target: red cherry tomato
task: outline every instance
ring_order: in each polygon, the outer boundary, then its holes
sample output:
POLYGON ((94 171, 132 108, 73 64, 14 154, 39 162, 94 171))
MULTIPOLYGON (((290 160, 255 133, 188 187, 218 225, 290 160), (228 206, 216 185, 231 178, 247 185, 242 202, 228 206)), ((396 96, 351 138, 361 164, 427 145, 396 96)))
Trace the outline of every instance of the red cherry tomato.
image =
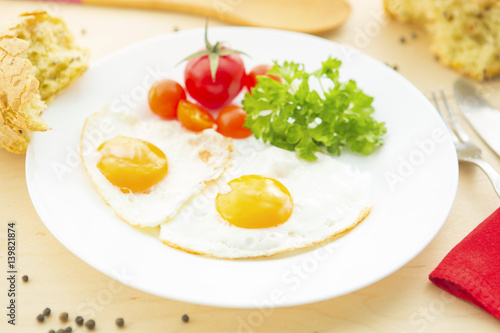
POLYGON ((187 91, 191 97, 204 107, 210 110, 215 110, 225 106, 231 102, 239 93, 242 89, 245 75, 245 70, 243 62, 239 54, 233 53, 234 54, 220 55, 214 82, 212 79, 208 54, 189 60, 185 69, 185 86, 187 91))
POLYGON ((148 98, 150 109, 156 114, 167 119, 175 119, 177 114, 177 106, 180 100, 186 98, 186 94, 182 86, 175 81, 169 79, 166 79, 155 82, 149 90, 148 98))
POLYGON ((267 74, 268 72, 272 67, 272 66, 266 64, 262 64, 254 67, 246 76, 244 82, 245 87, 251 92, 251 88, 255 87, 257 83, 257 76, 258 76, 262 75, 267 76, 278 82, 282 82, 280 77, 275 75, 269 74, 267 74))
POLYGON ((219 114, 216 120, 217 127, 217 131, 223 135, 227 137, 236 138, 238 139, 247 137, 253 134, 248 128, 243 127, 245 123, 245 119, 247 116, 246 112, 240 107, 235 105, 231 105, 222 109, 219 114))
POLYGON ((215 125, 215 121, 211 114, 204 109, 196 105, 185 100, 181 100, 178 104, 177 111, 177 115, 180 122, 188 129, 194 131, 201 131, 205 129, 213 127, 215 125))

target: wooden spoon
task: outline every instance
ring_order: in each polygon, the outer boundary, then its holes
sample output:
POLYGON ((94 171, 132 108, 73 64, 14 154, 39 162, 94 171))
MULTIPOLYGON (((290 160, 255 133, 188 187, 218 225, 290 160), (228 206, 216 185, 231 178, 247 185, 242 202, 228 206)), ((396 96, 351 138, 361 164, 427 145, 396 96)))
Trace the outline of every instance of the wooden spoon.
POLYGON ((62 0, 70 2, 79 2, 84 4, 157 9, 177 11, 211 17, 232 24, 265 27, 297 31, 314 34, 320 33, 338 27, 346 20, 350 13, 350 5, 344 0, 143 0, 62 0))

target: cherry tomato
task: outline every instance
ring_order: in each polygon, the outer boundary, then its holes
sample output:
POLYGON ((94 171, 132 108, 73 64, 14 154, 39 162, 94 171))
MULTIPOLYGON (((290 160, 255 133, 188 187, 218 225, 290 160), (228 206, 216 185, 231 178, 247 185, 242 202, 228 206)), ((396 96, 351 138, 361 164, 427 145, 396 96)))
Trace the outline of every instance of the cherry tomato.
MULTIPOLYGON (((239 93, 243 87, 243 80, 245 76, 245 70, 243 62, 239 54, 234 53, 223 55, 219 55, 219 61, 215 75, 215 81, 213 81, 210 68, 209 55, 205 55, 189 60, 186 66, 184 75, 185 79, 185 86, 187 91, 191 97, 204 107, 210 110, 217 110, 229 104, 239 93)), ((228 50, 223 47, 222 50, 228 50)))
POLYGON ((186 98, 186 94, 182 86, 175 81, 169 79, 166 79, 155 82, 149 90, 148 98, 150 109, 156 114, 167 119, 175 119, 177 114, 177 106, 180 100, 186 98))
POLYGON ((245 87, 251 92, 251 88, 255 87, 257 83, 257 76, 258 76, 262 75, 267 76, 278 82, 282 82, 280 77, 275 75, 269 74, 267 74, 268 72, 272 67, 272 66, 266 64, 262 64, 254 67, 246 76, 244 82, 245 87))
POLYGON ((222 109, 219 114, 216 120, 217 127, 217 131, 223 135, 227 137, 236 138, 245 138, 253 134, 249 129, 242 126, 245 124, 245 119, 247 116, 246 112, 240 107, 235 105, 231 105, 222 109))
POLYGON ((207 111, 201 107, 185 100, 181 100, 178 105, 177 110, 177 115, 180 122, 188 129, 194 131, 201 131, 205 129, 213 127, 215 125, 215 121, 211 114, 207 111))

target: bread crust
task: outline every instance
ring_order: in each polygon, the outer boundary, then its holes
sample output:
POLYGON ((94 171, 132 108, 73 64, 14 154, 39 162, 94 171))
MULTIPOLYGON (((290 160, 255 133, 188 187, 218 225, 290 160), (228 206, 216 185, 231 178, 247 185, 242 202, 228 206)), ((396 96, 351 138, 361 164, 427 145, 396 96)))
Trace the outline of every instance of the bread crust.
POLYGON ((0 141, 1 147, 11 152, 18 153, 22 153, 26 152, 30 137, 30 131, 45 131, 50 128, 39 116, 46 106, 41 100, 38 91, 39 82, 32 73, 32 65, 29 60, 25 59, 20 56, 30 47, 28 42, 15 37, 3 34, 0 38, 0 141), (32 110, 31 105, 38 106, 32 110))
MULTIPOLYGON (((51 128, 40 116, 47 106, 54 94, 68 86, 76 77, 80 76, 87 67, 88 50, 74 47, 73 37, 62 20, 52 17, 42 10, 33 12, 21 14, 9 27, 0 29, 0 147, 10 152, 17 153, 25 153, 31 136, 31 131, 46 131, 51 128), (36 45, 31 44, 30 36, 41 33, 52 34, 51 46, 61 47, 66 51, 73 51, 72 56, 81 56, 80 62, 68 65, 64 78, 59 83, 57 75, 51 82, 41 82, 45 85, 50 84, 49 89, 45 89, 46 93, 41 94, 39 80, 36 76, 39 71, 38 65, 30 60, 31 53, 38 54, 46 58, 56 55, 56 51, 51 50, 43 53, 43 42, 36 45), (32 47, 38 47, 33 53, 32 47)), ((51 70, 50 66, 44 63, 44 71, 51 70)))

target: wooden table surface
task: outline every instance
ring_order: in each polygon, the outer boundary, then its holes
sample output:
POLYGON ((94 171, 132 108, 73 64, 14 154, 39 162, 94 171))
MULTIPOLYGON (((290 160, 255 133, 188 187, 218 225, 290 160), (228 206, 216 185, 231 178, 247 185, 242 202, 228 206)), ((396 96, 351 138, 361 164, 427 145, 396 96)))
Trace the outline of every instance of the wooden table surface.
MULTIPOLYGON (((448 252, 474 228, 498 207, 500 202, 484 174, 476 166, 461 164, 459 187, 455 203, 443 228, 426 249, 401 269, 384 279, 358 291, 331 300, 300 306, 275 309, 260 318, 253 309, 229 309, 194 305, 156 297, 123 285, 95 270, 64 248, 48 231, 35 212, 26 188, 25 173, 25 156, 0 151, 0 269, 7 272, 6 255, 7 222, 17 221, 19 273, 31 276, 28 283, 19 282, 17 288, 18 315, 16 327, 6 324, 7 286, 5 277, 0 278, 0 332, 45 332, 63 327, 55 317, 64 310, 70 313, 71 326, 75 329, 74 316, 80 313, 95 318, 98 332, 115 332, 120 330, 113 324, 116 317, 123 317, 126 321, 125 332, 384 332, 410 333, 415 332, 500 332, 500 322, 475 306, 452 297, 428 282, 428 275, 448 252), (51 307, 53 314, 44 324, 38 324, 34 318, 47 306, 51 307), (241 321, 254 320, 254 327, 241 327, 241 321), (187 325, 180 320, 185 312, 192 318, 187 325), (255 323, 255 317, 264 319, 255 323)), ((429 39, 424 32, 385 19, 380 1, 366 0, 351 0, 353 11, 349 21, 342 27, 321 36, 354 47, 388 64, 398 66, 398 70, 421 90, 427 93, 431 87, 443 86, 450 96, 452 82, 458 77, 456 73, 437 64, 428 50, 429 39), (400 43, 400 37, 405 37, 406 43, 400 43), (411 39, 412 32, 416 32, 417 38, 411 39)), ((65 19, 81 44, 89 46, 92 52, 91 63, 126 46, 148 38, 171 32, 174 28, 183 29, 204 26, 204 18, 177 13, 68 5, 42 2, 0 1, 0 24, 22 12, 43 8, 65 19)), ((499 80, 480 85, 482 90, 495 106, 500 107, 499 80)), ((500 160, 467 128, 473 138, 483 149, 485 159, 500 171, 500 160)), ((213 20, 212 26, 224 24, 213 20)), ((84 332, 84 328, 78 328, 75 332, 84 332)))

